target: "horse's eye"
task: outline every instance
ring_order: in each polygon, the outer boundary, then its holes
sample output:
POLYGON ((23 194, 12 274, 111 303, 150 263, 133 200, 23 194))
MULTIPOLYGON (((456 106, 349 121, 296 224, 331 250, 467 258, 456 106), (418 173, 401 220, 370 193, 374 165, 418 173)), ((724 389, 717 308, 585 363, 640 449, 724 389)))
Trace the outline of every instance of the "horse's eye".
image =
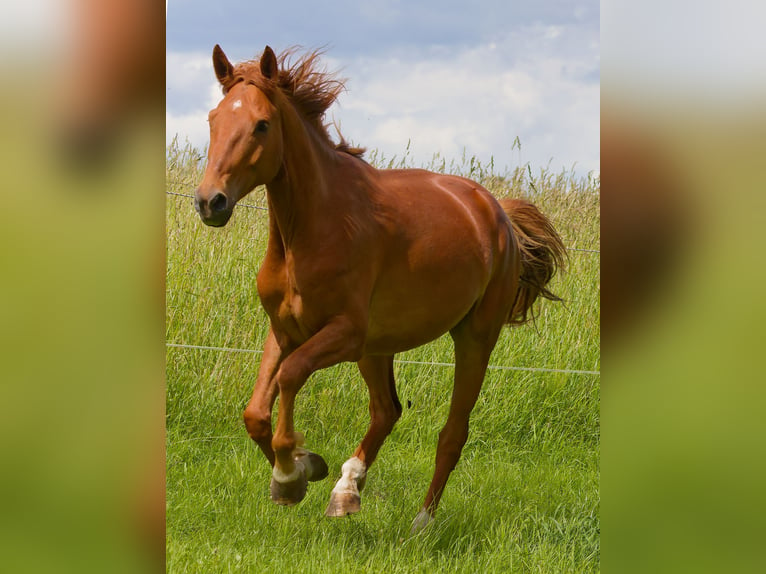
POLYGON ((264 134, 268 131, 269 127, 269 122, 265 120, 261 120, 256 123, 255 130, 256 133, 264 134))

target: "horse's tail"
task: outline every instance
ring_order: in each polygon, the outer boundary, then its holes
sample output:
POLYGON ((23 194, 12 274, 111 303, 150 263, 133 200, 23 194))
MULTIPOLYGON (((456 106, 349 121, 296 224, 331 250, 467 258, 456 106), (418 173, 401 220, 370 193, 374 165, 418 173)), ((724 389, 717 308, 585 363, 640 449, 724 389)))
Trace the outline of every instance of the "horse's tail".
POLYGON ((532 204, 522 199, 504 199, 499 202, 510 219, 520 252, 522 268, 518 288, 513 306, 507 318, 507 324, 522 324, 535 317, 532 307, 539 295, 550 300, 559 301, 563 300, 545 287, 558 270, 564 270, 567 258, 566 248, 550 221, 532 204))

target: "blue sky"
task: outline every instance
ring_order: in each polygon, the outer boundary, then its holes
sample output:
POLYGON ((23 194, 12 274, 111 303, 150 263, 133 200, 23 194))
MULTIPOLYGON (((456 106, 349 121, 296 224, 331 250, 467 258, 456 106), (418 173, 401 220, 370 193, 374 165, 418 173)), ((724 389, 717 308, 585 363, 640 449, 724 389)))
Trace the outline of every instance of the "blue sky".
POLYGON ((434 153, 456 160, 464 152, 509 168, 529 162, 534 169, 548 165, 556 171, 574 166, 581 176, 599 168, 599 88, 600 74, 599 3, 595 1, 536 1, 480 0, 474 1, 335 0, 326 3, 285 1, 265 3, 248 0, 169 0, 167 22, 167 140, 176 134, 201 147, 207 143, 207 113, 221 97, 210 62, 212 47, 218 42, 233 62, 254 57, 268 44, 278 51, 290 46, 327 47, 326 64, 347 79, 347 90, 329 111, 327 120, 337 120, 347 140, 390 156, 403 154, 408 144, 416 163, 428 162, 434 153), (521 142, 521 151, 512 149, 517 135, 521 142))

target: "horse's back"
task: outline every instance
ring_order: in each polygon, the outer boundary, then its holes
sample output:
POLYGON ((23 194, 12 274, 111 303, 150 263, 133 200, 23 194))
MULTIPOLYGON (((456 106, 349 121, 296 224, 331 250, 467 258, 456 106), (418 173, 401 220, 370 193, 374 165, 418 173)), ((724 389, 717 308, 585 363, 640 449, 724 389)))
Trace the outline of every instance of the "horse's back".
POLYGON ((507 217, 496 199, 478 183, 460 176, 436 173, 420 169, 378 170, 377 184, 381 191, 376 202, 383 202, 386 209, 395 212, 396 221, 408 223, 411 232, 435 234, 442 232, 451 237, 472 234, 476 242, 481 242, 496 235, 500 228, 507 227, 507 217))

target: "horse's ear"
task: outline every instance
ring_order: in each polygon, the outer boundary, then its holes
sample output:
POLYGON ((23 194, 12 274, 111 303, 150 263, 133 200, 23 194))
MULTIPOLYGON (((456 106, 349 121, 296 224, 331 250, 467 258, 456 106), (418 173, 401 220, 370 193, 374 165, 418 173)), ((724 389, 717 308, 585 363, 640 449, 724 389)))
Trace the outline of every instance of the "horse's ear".
POLYGON ((213 63, 216 76, 221 85, 226 89, 233 75, 233 67, 220 46, 216 44, 213 50, 213 63))
POLYGON ((262 75, 267 78, 275 80, 277 79, 278 71, 278 65, 276 56, 272 49, 267 45, 265 48, 260 60, 260 70, 262 75))

